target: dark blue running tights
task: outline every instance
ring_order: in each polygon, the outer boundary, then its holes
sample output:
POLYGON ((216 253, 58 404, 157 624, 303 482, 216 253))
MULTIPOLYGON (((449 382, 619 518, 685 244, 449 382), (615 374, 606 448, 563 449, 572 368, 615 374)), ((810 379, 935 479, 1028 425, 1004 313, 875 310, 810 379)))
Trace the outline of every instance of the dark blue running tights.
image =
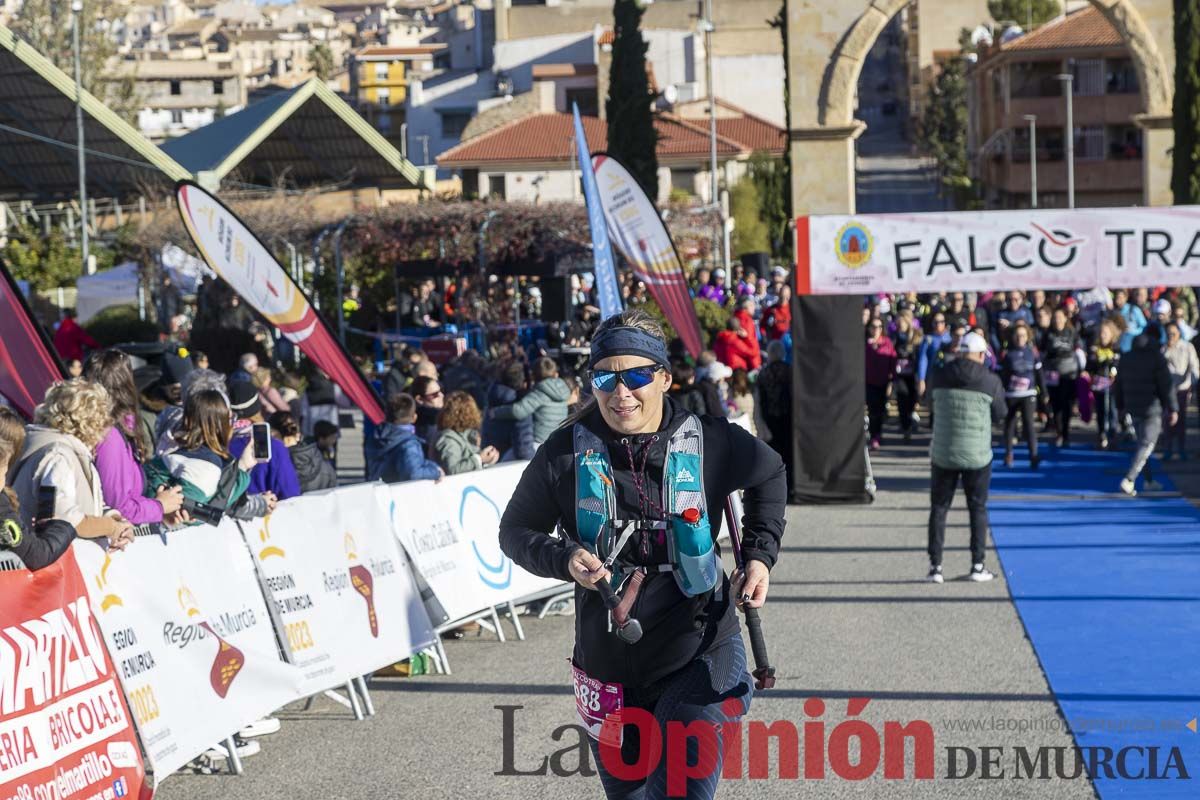
MULTIPOLYGON (((715 765, 708 776, 687 779, 685 796, 691 800, 710 800, 715 795, 721 771, 723 747, 721 723, 736 721, 748 711, 752 695, 752 680, 747 671, 745 648, 740 633, 725 640, 682 670, 665 680, 656 699, 646 702, 631 692, 627 704, 632 707, 642 708, 652 714, 662 736, 663 748, 656 767, 643 780, 623 780, 608 773, 600 757, 598 742, 589 739, 599 775, 608 800, 662 800, 668 797, 668 723, 711 722, 716 730, 717 753, 703 753, 704 762, 715 765)), ((639 730, 634 726, 625 726, 621 760, 628 766, 638 763, 640 744, 639 730)), ((687 764, 693 767, 700 763, 700 739, 694 735, 686 738, 687 764)), ((682 765, 672 765, 677 783, 683 773, 682 765)))

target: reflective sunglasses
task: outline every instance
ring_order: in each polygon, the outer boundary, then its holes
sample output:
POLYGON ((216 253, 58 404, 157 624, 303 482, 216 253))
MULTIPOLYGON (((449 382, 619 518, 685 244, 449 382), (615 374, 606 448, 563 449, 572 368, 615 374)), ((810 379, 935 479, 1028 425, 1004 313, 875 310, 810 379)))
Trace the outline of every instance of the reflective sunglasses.
POLYGON ((593 370, 591 374, 591 381, 594 389, 608 393, 615 391, 618 382, 624 384, 631 392, 643 388, 653 382, 656 374, 664 368, 660 365, 647 365, 617 371, 605 370, 593 370))

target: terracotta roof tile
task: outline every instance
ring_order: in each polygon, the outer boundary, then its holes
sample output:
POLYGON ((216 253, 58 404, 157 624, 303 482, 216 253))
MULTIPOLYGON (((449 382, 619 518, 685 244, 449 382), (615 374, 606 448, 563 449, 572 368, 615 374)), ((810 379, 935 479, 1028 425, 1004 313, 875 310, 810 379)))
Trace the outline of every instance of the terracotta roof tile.
MULTIPOLYGON (((440 166, 451 168, 493 162, 566 162, 572 158, 573 120, 570 114, 548 113, 522 118, 477 136, 443 153, 437 160, 440 166)), ((710 146, 707 132, 688 122, 663 114, 655 122, 660 138, 656 149, 659 157, 708 156, 710 146)), ((583 117, 583 124, 589 148, 593 153, 607 148, 606 122, 596 117, 583 117)), ((735 156, 748 152, 749 148, 719 135, 718 155, 735 156)))
POLYGON ((1050 22, 1035 30, 1001 46, 1004 51, 1050 50, 1110 47, 1121 47, 1125 44, 1120 34, 1096 8, 1090 6, 1080 11, 1050 22))

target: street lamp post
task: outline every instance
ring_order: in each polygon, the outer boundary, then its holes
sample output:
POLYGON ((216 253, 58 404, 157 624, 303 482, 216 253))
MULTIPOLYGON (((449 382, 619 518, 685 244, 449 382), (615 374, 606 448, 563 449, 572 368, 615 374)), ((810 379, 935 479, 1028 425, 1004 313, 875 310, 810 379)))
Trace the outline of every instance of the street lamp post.
POLYGON ((1023 117, 1029 124, 1031 192, 1030 196, 1032 209, 1037 209, 1038 205, 1036 130, 1037 115, 1028 114, 1023 117))
POLYGON ((1058 80, 1063 81, 1063 89, 1066 100, 1066 133, 1065 137, 1068 192, 1068 208, 1073 209, 1075 205, 1074 164, 1074 138, 1073 115, 1073 75, 1069 73, 1063 73, 1056 76, 1058 80))
POLYGON ((86 166, 84 132, 84 122, 81 101, 82 86, 81 77, 80 31, 80 17, 83 11, 82 0, 73 0, 71 7, 75 90, 76 95, 75 110, 77 134, 77 150, 81 228, 81 246, 83 274, 91 274, 88 222, 88 204, 86 182, 86 166))
POLYGON ((705 16, 700 22, 700 27, 705 35, 706 78, 709 109, 710 159, 710 170, 711 176, 710 199, 711 207, 717 211, 720 229, 714 243, 714 253, 721 252, 723 268, 729 269, 729 261, 721 244, 724 224, 724 215, 721 213, 717 145, 718 140, 713 67, 713 48, 712 39, 715 28, 713 21, 713 0, 705 0, 705 16))

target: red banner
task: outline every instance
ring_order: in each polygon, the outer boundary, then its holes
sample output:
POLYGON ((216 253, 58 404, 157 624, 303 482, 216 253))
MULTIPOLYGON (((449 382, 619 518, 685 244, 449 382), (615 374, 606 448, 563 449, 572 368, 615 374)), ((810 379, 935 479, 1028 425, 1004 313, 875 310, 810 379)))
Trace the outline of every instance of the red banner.
POLYGON ((699 356, 703 349, 703 338, 682 266, 669 232, 646 193, 624 166, 607 154, 595 154, 593 159, 600 202, 608 227, 609 237, 632 267, 637 277, 643 282, 693 357, 699 356))
POLYGON ((278 328, 324 371, 375 424, 383 423, 384 414, 377 396, 308 299, 267 248, 234 213, 213 196, 196 185, 187 181, 177 184, 177 202, 183 222, 205 261, 241 298, 278 328))
POLYGON ((0 691, 0 798, 69 798, 81 800, 108 800, 118 798, 148 798, 150 794, 131 716, 102 635, 92 615, 85 586, 70 549, 55 564, 38 571, 0 571, 0 691))
POLYGON ((0 392, 10 404, 27 418, 31 418, 35 406, 40 403, 50 385, 63 377, 62 368, 42 329, 33 317, 18 287, 4 266, 0 263, 0 392))

